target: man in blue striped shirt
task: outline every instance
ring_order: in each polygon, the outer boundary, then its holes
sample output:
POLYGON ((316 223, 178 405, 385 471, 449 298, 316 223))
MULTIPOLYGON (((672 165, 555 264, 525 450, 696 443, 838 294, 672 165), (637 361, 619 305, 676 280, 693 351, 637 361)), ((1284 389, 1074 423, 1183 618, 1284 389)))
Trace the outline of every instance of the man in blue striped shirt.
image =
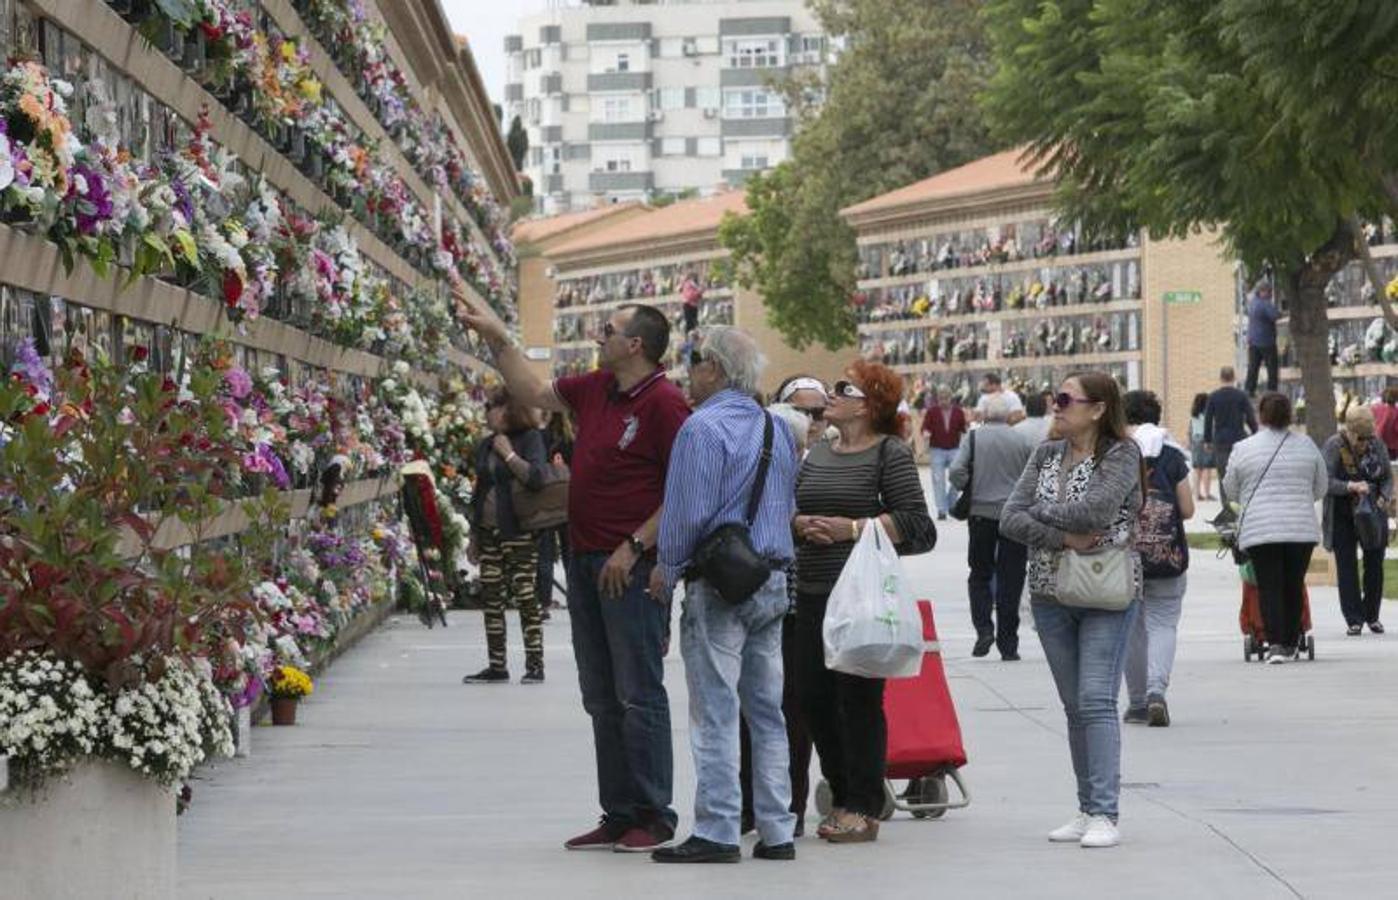
MULTIPOLYGON (((792 430, 778 419, 773 432, 772 459, 751 534, 754 549, 773 563, 773 574, 749 601, 729 604, 703 578, 687 577, 681 624, 681 649, 689 691, 691 739, 697 778, 694 835, 679 846, 659 849, 652 856, 658 862, 737 862, 740 857, 739 715, 745 716, 752 737, 754 812, 761 839, 753 855, 766 859, 794 859, 787 736, 782 710, 781 623, 788 604, 784 568, 794 555, 791 528, 798 457, 792 430)), ((734 327, 703 328, 689 368, 694 412, 679 431, 670 456, 659 534, 659 563, 652 575, 651 591, 659 600, 684 576, 701 541, 722 525, 744 523, 763 445, 765 413, 752 398, 764 361, 752 337, 734 327)))

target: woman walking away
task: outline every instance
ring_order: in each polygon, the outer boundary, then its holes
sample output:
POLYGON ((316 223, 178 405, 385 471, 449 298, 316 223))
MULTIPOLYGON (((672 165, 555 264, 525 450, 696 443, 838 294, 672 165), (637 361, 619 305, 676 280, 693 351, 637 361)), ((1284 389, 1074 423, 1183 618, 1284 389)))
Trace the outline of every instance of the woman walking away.
POLYGON ((1342 431, 1328 439, 1322 451, 1329 477, 1329 485, 1324 507, 1323 533, 1326 548, 1335 554, 1340 600, 1349 636, 1359 636, 1366 624, 1373 633, 1381 634, 1384 630, 1379 618, 1383 584, 1383 564, 1388 536, 1388 514, 1392 507, 1393 481, 1387 449, 1376 434, 1375 418, 1369 407, 1357 406, 1347 410, 1342 431), (1358 569, 1358 551, 1363 547, 1362 592, 1358 569))
POLYGON ((1208 449, 1204 438, 1205 430, 1205 410, 1208 399, 1208 393, 1197 393, 1194 398, 1191 410, 1189 441, 1196 480, 1195 500, 1216 500, 1211 491, 1215 466, 1212 451, 1208 449))
POLYGON ((1189 552, 1183 525, 1195 512, 1189 480, 1189 467, 1184 454, 1159 424, 1162 412, 1160 403, 1153 391, 1129 391, 1124 398, 1127 425, 1144 458, 1146 469, 1146 501, 1139 518, 1136 548, 1142 557, 1143 579, 1142 603, 1130 636, 1125 673, 1129 702, 1123 721, 1165 728, 1170 722, 1166 695, 1175 656, 1177 630, 1185 591, 1189 552))
POLYGON ((1241 501, 1238 544, 1251 560, 1256 575, 1261 611, 1269 645, 1266 661, 1272 665, 1296 658, 1300 644, 1305 575, 1314 549, 1321 537, 1313 504, 1327 494, 1330 482, 1322 455, 1310 439, 1289 433, 1292 416, 1291 402, 1281 393, 1266 393, 1260 399, 1258 409, 1261 431, 1235 445, 1222 486, 1226 496, 1241 501))
POLYGON ((877 516, 901 555, 930 551, 936 536, 911 451, 898 437, 903 425, 897 410, 903 391, 902 378, 885 366, 858 360, 835 386, 824 417, 839 433, 834 442, 819 442, 808 455, 797 478, 797 513, 793 521, 797 545, 796 683, 798 699, 820 759, 821 770, 832 791, 834 811, 821 822, 818 833, 835 844, 875 841, 883 806, 886 730, 883 709, 884 681, 831 671, 825 667, 823 626, 828 598, 867 521, 877 516))
POLYGON ((1120 842, 1117 825, 1120 782, 1120 723, 1117 717, 1117 700, 1128 639, 1138 611, 1141 588, 1140 558, 1134 551, 1137 518, 1143 503, 1142 460, 1136 443, 1127 434, 1121 393, 1112 375, 1087 371, 1066 378, 1055 397, 1055 439, 1038 446, 999 518, 1002 535, 1030 547, 1028 577, 1032 609, 1038 633, 1066 714, 1071 756, 1078 787, 1078 816, 1048 835, 1051 842, 1075 842, 1086 848, 1112 847, 1120 842), (1060 601, 1059 575, 1090 568, 1078 554, 1090 552, 1129 581, 1120 595, 1109 596, 1105 589, 1100 601, 1075 595, 1072 606, 1060 601))
POLYGON ((470 557, 480 568, 489 664, 483 671, 462 678, 466 684, 501 683, 510 681, 506 661, 506 605, 511 596, 517 602, 524 637, 526 672, 521 683, 536 684, 544 682, 542 619, 536 591, 538 548, 536 535, 520 530, 513 502, 516 490, 537 491, 544 485, 545 447, 528 410, 516 403, 505 389, 500 388, 487 400, 487 424, 492 434, 482 439, 476 453, 477 481, 472 499, 470 557))

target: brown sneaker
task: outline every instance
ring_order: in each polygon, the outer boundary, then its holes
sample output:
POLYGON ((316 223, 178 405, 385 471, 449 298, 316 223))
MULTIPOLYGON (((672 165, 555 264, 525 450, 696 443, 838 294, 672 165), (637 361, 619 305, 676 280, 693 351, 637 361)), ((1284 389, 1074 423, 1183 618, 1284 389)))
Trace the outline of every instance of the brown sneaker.
POLYGON ((616 842, 627 830, 624 826, 610 822, 604 816, 598 827, 584 834, 579 835, 565 842, 565 849, 572 850, 584 850, 611 849, 616 842))
POLYGON ((673 829, 659 823, 646 826, 637 826, 627 829, 614 843, 612 849, 619 853, 646 853, 670 845, 673 840, 673 829))

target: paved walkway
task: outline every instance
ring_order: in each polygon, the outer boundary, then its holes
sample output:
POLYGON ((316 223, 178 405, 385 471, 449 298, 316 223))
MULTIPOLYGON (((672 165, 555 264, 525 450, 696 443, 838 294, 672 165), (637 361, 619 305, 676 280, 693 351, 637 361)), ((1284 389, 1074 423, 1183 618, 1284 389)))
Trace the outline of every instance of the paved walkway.
MULTIPOLYGON (((590 730, 579 703, 565 613, 546 628, 548 678, 546 686, 464 687, 458 678, 483 664, 485 653, 479 614, 454 613, 450 629, 428 631, 409 618, 396 618, 335 664, 302 710, 298 728, 256 728, 253 756, 204 770, 180 827, 181 898, 231 898, 694 897, 1130 897, 1355 897, 1387 894, 1398 875, 1389 840, 1398 810, 1398 720, 1388 692, 1398 673, 1398 637, 1345 639, 1334 589, 1313 590, 1318 661, 1277 667, 1243 663, 1237 625, 1237 583, 1232 570, 1206 553, 1195 556, 1171 701, 1175 724, 1167 730, 1133 727, 1125 733, 1122 847, 1096 853, 1047 843, 1042 835, 1072 814, 1075 800, 1062 716, 1041 652, 1026 625, 1023 663, 968 658, 973 636, 965 604, 965 528, 950 522, 936 551, 909 564, 922 594, 935 598, 951 681, 966 739, 973 804, 938 821, 893 820, 873 846, 830 846, 806 837, 794 865, 745 860, 740 866, 660 867, 643 857, 562 851, 562 840, 592 824, 596 813, 590 730)), ((681 660, 672 652, 666 671, 674 709, 677 807, 687 834, 694 787, 681 660)), ((512 661, 520 675, 519 636, 511 619, 512 661)))

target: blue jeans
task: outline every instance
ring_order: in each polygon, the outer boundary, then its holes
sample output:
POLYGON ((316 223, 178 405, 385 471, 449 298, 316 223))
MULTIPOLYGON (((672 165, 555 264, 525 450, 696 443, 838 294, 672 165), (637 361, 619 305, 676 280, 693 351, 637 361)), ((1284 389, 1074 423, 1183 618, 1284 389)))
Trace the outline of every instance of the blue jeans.
POLYGON ((603 552, 573 553, 568 572, 568 607, 584 709, 592 719, 601 807, 608 821, 623 825, 645 825, 659 821, 673 829, 677 819, 672 802, 673 765, 669 703, 664 685, 662 647, 667 635, 668 608, 645 593, 653 563, 647 560, 636 564, 622 598, 603 597, 597 579, 610 554, 603 552))
POLYGON ((957 500, 960 492, 948 483, 947 474, 959 451, 954 449, 929 448, 931 467, 931 481, 938 515, 946 515, 957 500))
POLYGON ((1173 578, 1144 579, 1141 609, 1132 628, 1125 669, 1129 708, 1145 709, 1150 695, 1164 696, 1168 688, 1176 651, 1178 625, 1188 578, 1182 574, 1173 578))
POLYGON ((688 581, 681 615, 681 648, 689 693, 690 735, 697 779, 694 836, 729 845, 739 844, 742 795, 740 780, 739 708, 751 735, 754 816, 762 841, 770 846, 792 841, 796 815, 790 812, 791 796, 787 732, 782 710, 783 685, 782 622, 788 606, 785 573, 775 572, 749 601, 738 605, 727 603, 704 580, 688 581))
POLYGON ((1120 726, 1117 703, 1128 641, 1140 604, 1139 599, 1120 612, 1067 607, 1047 598, 1032 597, 1032 607, 1038 633, 1067 717, 1071 755, 1078 788, 1079 811, 1117 820, 1120 785, 1120 726))

